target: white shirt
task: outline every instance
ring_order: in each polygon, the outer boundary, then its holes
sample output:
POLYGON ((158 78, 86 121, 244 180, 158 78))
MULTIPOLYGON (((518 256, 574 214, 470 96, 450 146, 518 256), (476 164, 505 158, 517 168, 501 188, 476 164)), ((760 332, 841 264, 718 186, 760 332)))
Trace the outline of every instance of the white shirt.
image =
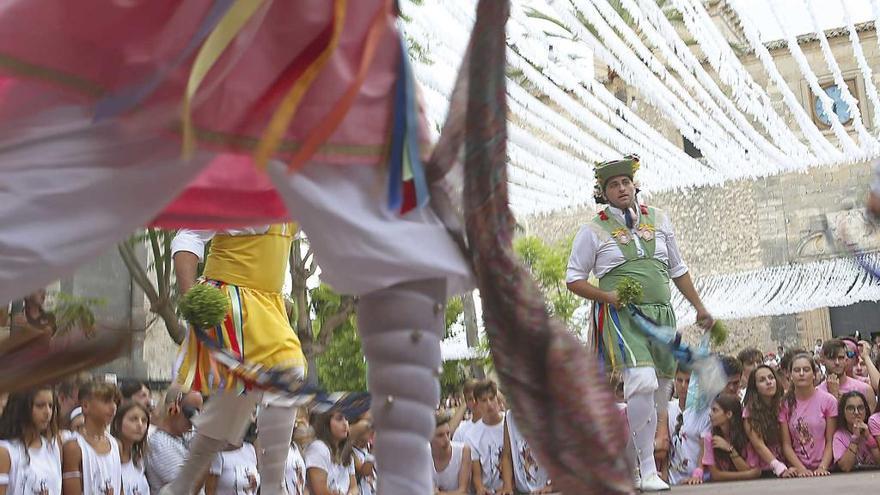
MULTIPOLYGON (((574 240, 566 274, 566 283, 589 279, 591 272, 600 278, 627 260, 614 238, 602 228, 591 221, 580 229, 574 240)), ((667 215, 659 210, 655 210, 655 251, 653 257, 668 266, 670 278, 677 278, 687 273, 688 269, 683 260, 676 242, 673 226, 667 215)), ((633 217, 635 221, 631 237, 639 253, 643 253, 642 248, 642 240, 634 234, 642 217, 637 211, 633 217)), ((623 211, 614 207, 609 207, 609 211, 621 224, 625 225, 623 211)))
POLYGON ((307 448, 305 452, 305 460, 307 468, 317 468, 327 473, 327 486, 330 492, 337 491, 343 493, 347 493, 350 486, 351 476, 355 476, 354 463, 353 458, 347 466, 335 463, 331 459, 331 453, 329 448, 322 440, 314 440, 307 448))
POLYGON ((455 441, 451 441, 452 454, 450 460, 445 469, 438 472, 434 465, 433 476, 434 487, 440 491, 456 491, 459 487, 459 476, 463 459, 463 452, 465 445, 455 441))
POLYGON ((256 453, 252 444, 244 443, 239 449, 220 452, 216 454, 208 473, 217 477, 216 490, 216 495, 251 495, 256 494, 259 487, 260 479, 257 467, 256 453), (252 481, 256 481, 256 487, 251 489, 252 481))
POLYGON ((188 456, 188 447, 184 437, 174 436, 162 430, 158 429, 148 434, 147 439, 148 447, 146 453, 146 474, 152 494, 157 494, 161 488, 175 480, 188 456))
POLYGON ((122 464, 122 495, 149 495, 150 489, 144 471, 143 466, 144 460, 141 461, 140 467, 130 460, 129 462, 122 464))
POLYGON ((82 435, 78 434, 76 440, 80 448, 82 457, 82 476, 83 494, 90 495, 113 495, 121 493, 122 469, 118 444, 116 439, 105 431, 105 436, 110 442, 110 452, 100 455, 87 441, 82 435))
POLYGON ((682 425, 677 434, 674 429, 670 431, 671 445, 669 476, 671 484, 676 485, 680 484, 690 477, 694 469, 701 465, 700 453, 702 446, 702 434, 710 429, 709 408, 702 409, 688 408, 683 413, 682 425))
POLYGON ((531 493, 546 488, 550 480, 547 471, 539 465, 526 439, 519 431, 516 425, 512 414, 508 412, 505 416, 509 436, 516 488, 518 492, 531 493))
POLYGON ((293 444, 289 447, 289 451, 285 466, 284 477, 285 488, 288 495, 305 495, 306 469, 305 461, 297 445, 293 444))
POLYGON ((483 486, 489 490, 499 490, 502 486, 502 482, 500 469, 504 437, 504 421, 502 420, 496 425, 490 426, 481 421, 475 425, 468 435, 468 444, 471 450, 472 461, 480 460, 483 486))
POLYGON ((460 422, 453 435, 452 440, 458 442, 463 443, 467 443, 467 438, 469 433, 473 428, 476 423, 472 421, 468 420, 464 420, 460 422))
POLYGON ((28 495, 44 493, 50 495, 60 495, 62 482, 61 469, 61 450, 57 442, 41 437, 41 447, 29 449, 30 462, 25 454, 24 445, 19 440, 12 441, 0 440, 0 448, 5 448, 9 454, 11 462, 7 486, 7 495, 28 495))
POLYGON ((210 230, 202 230, 180 229, 175 236, 171 244, 172 256, 179 251, 183 251, 190 252, 197 255, 200 261, 204 260, 204 253, 206 244, 218 233, 223 233, 231 236, 254 235, 264 234, 269 231, 270 225, 239 229, 230 229, 219 232, 210 230))
MULTIPOLYGON (((369 476, 362 477, 358 482, 358 487, 360 491, 360 495, 375 495, 376 491, 377 480, 375 468, 369 476)), ((353 447, 353 455, 357 457, 360 462, 364 463, 366 459, 372 461, 375 467, 374 457, 368 452, 357 447, 353 447)))

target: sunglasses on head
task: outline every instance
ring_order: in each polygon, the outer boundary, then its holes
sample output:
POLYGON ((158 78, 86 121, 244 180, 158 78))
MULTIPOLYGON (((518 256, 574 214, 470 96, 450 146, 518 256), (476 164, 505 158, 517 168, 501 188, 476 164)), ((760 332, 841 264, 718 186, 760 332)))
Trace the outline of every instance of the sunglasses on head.
POLYGON ((856 351, 848 350, 845 352, 847 358, 851 359, 855 358, 858 354, 856 351))

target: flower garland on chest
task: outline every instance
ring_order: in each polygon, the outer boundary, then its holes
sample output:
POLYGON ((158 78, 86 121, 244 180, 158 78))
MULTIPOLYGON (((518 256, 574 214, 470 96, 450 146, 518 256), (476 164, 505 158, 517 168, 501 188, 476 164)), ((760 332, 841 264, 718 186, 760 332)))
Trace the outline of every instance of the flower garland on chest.
MULTIPOLYGON (((635 235, 647 242, 652 241, 655 237, 656 228, 653 224, 641 221, 635 230, 635 235)), ((610 232, 613 238, 621 244, 625 245, 633 240, 631 231, 623 226, 610 232)), ((600 220, 604 222, 610 221, 610 218, 603 208, 598 214, 600 220)), ((648 207, 644 205, 639 205, 641 217, 645 218, 649 215, 648 207)))

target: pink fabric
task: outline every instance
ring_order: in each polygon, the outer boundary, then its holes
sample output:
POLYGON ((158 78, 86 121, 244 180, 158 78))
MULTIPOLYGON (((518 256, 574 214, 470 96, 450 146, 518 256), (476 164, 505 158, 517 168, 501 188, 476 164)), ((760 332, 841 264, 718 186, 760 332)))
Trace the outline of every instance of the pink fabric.
POLYGON ((783 401, 779 416, 780 422, 788 426, 794 452, 807 469, 816 469, 821 462, 825 446, 825 433, 827 418, 837 417, 837 400, 831 395, 826 392, 817 389, 810 399, 796 401, 793 410, 789 410, 787 402, 783 401))
MULTIPOLYGON (((834 461, 836 462, 843 456, 850 445, 852 434, 848 431, 844 429, 838 429, 834 435, 832 448, 834 461)), ((864 466, 877 464, 870 450, 878 445, 876 441, 873 437, 868 437, 868 439, 859 443, 856 456, 858 465, 864 466)))
MULTIPOLYGON (((772 471, 773 469, 771 465, 762 459, 750 442, 749 445, 749 449, 754 455, 751 457, 747 457, 746 459, 750 467, 755 468, 755 467, 759 468, 763 471, 772 471)), ((768 448, 773 456, 778 460, 784 462, 784 456, 782 452, 781 445, 767 445, 768 448)), ((745 405, 743 408, 743 418, 749 418, 750 416, 749 408, 745 405)))
MULTIPOLYGON (((711 431, 703 432, 701 437, 703 441, 703 454, 702 465, 707 466, 716 465, 716 461, 712 441, 713 435, 711 431)), ((750 443, 746 443, 745 452, 740 454, 746 461, 750 467, 755 467, 759 464, 760 460, 750 443)), ((724 460, 723 463, 718 464, 718 468, 725 471, 736 471, 736 468, 731 461, 724 460)))
MULTIPOLYGON (((871 394, 874 394, 869 384, 850 377, 846 377, 845 381, 839 385, 840 394, 842 395, 851 391, 858 391, 867 397, 870 389, 871 394)), ((827 393, 827 381, 823 381, 817 388, 822 391, 827 393)))
POLYGON ((880 436, 880 411, 870 416, 868 422, 868 426, 870 435, 876 437, 880 436))
MULTIPOLYGON (((145 81, 181 53, 210 7, 212 0, 162 0, 114 2, 103 0, 6 0, 0 13, 0 119, 10 122, 48 108, 64 105, 90 107, 102 98, 145 81)), ((250 165, 251 154, 268 121, 289 87, 277 84, 302 52, 315 53, 321 44, 311 44, 330 26, 333 2, 325 0, 286 0, 267 2, 268 7, 257 13, 223 54, 203 82, 193 103, 193 120, 202 137, 199 146, 221 153, 178 197, 161 198, 171 205, 153 220, 155 226, 175 228, 183 226, 214 229, 284 221, 291 217, 265 176, 250 165)), ((382 160, 390 133, 390 120, 400 52, 400 45, 393 12, 389 12, 367 76, 347 116, 311 160, 315 162, 375 166, 382 160)), ((303 99, 278 153, 278 159, 288 158, 317 122, 321 121, 353 81, 361 59, 363 43, 375 13, 385 8, 386 0, 349 1, 339 46, 303 99)), ((165 137, 176 144, 179 107, 192 64, 192 57, 168 74, 163 83, 139 108, 137 115, 149 114, 157 129, 169 129, 165 137)), ((119 165, 124 166, 128 157, 120 156, 119 165)))

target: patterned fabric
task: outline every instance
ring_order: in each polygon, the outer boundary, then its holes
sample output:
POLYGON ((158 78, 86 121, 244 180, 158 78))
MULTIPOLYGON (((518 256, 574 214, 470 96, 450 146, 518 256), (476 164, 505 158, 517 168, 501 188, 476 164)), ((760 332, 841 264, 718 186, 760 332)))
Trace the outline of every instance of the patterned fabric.
MULTIPOLYGON (((512 249, 515 222, 508 205, 506 162, 505 37, 504 27, 509 11, 509 1, 481 0, 469 48, 470 62, 461 69, 468 74, 465 151, 465 218, 473 265, 481 292, 486 330, 490 340, 493 359, 519 426, 554 481, 554 488, 565 493, 591 494, 630 493, 632 485, 624 453, 626 436, 610 390, 605 384, 595 360, 572 334, 549 316, 541 292, 512 249)), ((460 103, 455 88, 450 116, 461 112, 460 103)), ((440 140, 443 145, 457 146, 460 142, 440 140)))

